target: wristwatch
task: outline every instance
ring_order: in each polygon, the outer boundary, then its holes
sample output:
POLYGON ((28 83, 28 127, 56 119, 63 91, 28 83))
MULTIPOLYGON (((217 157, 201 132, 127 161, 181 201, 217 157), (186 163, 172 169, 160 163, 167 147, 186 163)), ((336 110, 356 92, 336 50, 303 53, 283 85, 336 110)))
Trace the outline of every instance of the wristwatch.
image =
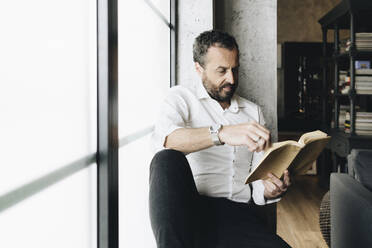
POLYGON ((219 145, 223 145, 224 143, 220 141, 219 137, 218 136, 219 132, 222 128, 223 126, 220 124, 215 124, 211 126, 210 125, 209 129, 212 140, 214 144, 214 145, 218 146, 219 145))

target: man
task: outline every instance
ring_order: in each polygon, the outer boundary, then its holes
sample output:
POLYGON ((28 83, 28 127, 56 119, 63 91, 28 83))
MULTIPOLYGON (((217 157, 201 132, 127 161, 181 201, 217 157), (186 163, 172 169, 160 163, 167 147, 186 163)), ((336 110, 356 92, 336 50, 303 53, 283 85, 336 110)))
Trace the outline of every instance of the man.
POLYGON ((201 33, 195 40, 193 48, 195 68, 202 81, 186 87, 178 86, 172 88, 162 107, 160 116, 156 123, 152 139, 155 148, 158 152, 151 163, 150 176, 150 214, 153 231, 159 248, 198 247, 244 248, 249 247, 289 247, 280 237, 268 230, 253 208, 253 204, 262 205, 278 201, 290 184, 288 171, 286 171, 282 180, 269 173, 267 180, 258 180, 249 185, 245 185, 245 178, 259 161, 265 148, 270 145, 270 133, 264 126, 263 114, 257 105, 235 94, 238 85, 239 51, 235 39, 227 33, 212 30, 201 33))

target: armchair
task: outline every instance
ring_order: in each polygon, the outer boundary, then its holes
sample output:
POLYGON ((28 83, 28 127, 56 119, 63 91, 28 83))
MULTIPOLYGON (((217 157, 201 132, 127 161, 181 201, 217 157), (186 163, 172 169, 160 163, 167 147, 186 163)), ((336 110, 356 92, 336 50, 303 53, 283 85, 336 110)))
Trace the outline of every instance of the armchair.
POLYGON ((348 157, 348 174, 340 173, 332 173, 330 182, 331 230, 331 247, 339 248, 362 247, 372 247, 372 150, 360 150, 356 149, 351 151, 348 157))

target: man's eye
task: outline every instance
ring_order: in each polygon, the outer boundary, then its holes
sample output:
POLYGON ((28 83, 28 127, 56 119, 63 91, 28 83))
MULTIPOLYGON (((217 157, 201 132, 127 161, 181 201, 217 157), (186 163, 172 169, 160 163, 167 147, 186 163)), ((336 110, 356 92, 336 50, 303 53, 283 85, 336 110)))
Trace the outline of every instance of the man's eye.
POLYGON ((218 72, 222 74, 225 74, 226 72, 226 70, 219 70, 218 72))

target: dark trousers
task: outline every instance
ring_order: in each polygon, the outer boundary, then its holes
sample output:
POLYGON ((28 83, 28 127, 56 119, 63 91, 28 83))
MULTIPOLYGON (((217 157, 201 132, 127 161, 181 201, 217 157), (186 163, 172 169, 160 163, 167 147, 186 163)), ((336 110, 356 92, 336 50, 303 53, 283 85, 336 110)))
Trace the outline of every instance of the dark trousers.
POLYGON ((150 173, 150 193, 149 198, 151 223, 158 248, 238 248, 261 247, 290 247, 281 238, 274 233, 270 232, 263 222, 258 216, 252 205, 245 203, 239 203, 223 198, 216 198, 199 195, 193 177, 190 167, 186 158, 182 153, 174 150, 163 150, 156 154, 151 162, 150 173))

